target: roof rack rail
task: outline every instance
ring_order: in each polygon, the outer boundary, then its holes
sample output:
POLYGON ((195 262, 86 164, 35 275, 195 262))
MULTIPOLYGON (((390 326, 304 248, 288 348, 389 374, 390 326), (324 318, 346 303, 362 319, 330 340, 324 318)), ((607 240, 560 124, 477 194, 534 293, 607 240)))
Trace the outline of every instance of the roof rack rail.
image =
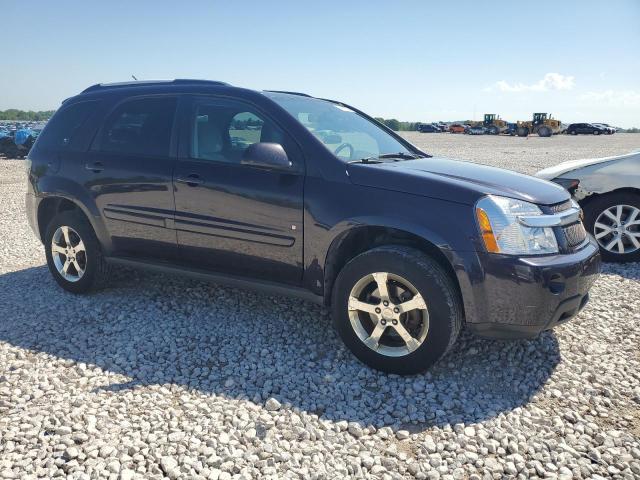
POLYGON ((267 92, 276 93, 280 93, 294 95, 302 96, 311 98, 312 96, 308 94, 304 93, 291 91, 273 90, 264 90, 267 92))
POLYGON ((132 81, 109 83, 105 83, 95 84, 83 90, 81 93, 85 93, 95 91, 106 89, 131 87, 149 85, 160 85, 164 84, 181 85, 213 85, 226 86, 230 84, 221 81, 194 79, 175 79, 173 80, 164 80, 132 81))

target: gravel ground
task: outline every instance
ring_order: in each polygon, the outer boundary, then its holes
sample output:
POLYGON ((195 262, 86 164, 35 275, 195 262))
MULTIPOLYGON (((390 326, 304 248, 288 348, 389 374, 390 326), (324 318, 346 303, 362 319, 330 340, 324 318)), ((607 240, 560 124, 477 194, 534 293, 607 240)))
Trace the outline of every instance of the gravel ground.
MULTIPOLYGON (((45 267, 43 249, 26 225, 23 203, 24 181, 20 162, 0 159, 0 417, 0 478, 68 477, 73 478, 346 478, 438 478, 457 479, 504 478, 640 478, 640 264, 608 265, 592 291, 592 303, 573 321, 532 341, 502 342, 478 339, 464 332, 454 350, 429 373, 406 378, 378 373, 359 364, 344 347, 317 306, 279 297, 271 297, 184 279, 122 270, 111 288, 89 296, 72 296, 56 286, 45 267)), ((626 152, 640 145, 640 136, 531 139, 409 134, 427 151, 529 172, 567 159, 626 152)))
POLYGON ((545 138, 534 136, 526 137, 494 136, 490 135, 474 136, 458 134, 432 134, 413 132, 406 132, 402 135, 428 153, 466 160, 509 169, 532 175, 542 169, 568 160, 603 157, 640 150, 640 134, 618 134, 606 137, 589 135, 570 136, 562 135, 545 138))

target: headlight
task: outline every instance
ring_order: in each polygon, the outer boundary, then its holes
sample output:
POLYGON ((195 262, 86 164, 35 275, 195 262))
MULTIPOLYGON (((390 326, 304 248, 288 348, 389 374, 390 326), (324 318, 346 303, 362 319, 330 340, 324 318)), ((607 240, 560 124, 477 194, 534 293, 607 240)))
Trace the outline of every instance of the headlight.
POLYGON ((549 254, 559 252, 555 235, 552 228, 544 227, 530 227, 523 225, 519 222, 519 217, 528 217, 544 214, 536 205, 526 202, 504 197, 490 195, 481 199, 476 206, 476 215, 481 235, 486 248, 488 252, 515 255, 549 254))

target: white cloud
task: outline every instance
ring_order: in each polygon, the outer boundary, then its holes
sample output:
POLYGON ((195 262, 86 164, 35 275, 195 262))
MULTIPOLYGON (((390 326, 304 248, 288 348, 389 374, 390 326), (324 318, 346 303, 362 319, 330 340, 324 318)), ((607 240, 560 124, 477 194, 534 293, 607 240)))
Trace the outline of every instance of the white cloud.
POLYGON ((597 104, 609 106, 622 107, 636 107, 640 106, 640 92, 632 90, 620 91, 610 90, 600 91, 601 92, 591 91, 580 96, 580 100, 593 104, 597 104))
POLYGON ((574 87, 575 79, 573 76, 567 76, 557 73, 547 73, 543 78, 536 83, 530 84, 519 83, 511 84, 504 80, 496 82, 494 86, 485 88, 484 91, 491 91, 495 88, 502 92, 516 92, 537 91, 562 90, 570 90, 574 87))

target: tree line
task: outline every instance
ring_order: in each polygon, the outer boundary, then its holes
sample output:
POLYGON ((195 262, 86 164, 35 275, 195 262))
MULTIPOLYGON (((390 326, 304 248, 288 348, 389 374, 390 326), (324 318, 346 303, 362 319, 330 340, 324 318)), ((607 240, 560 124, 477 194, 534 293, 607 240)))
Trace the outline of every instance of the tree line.
POLYGON ((375 120, 385 125, 389 128, 395 131, 417 131, 418 129, 419 122, 408 122, 400 121, 396 119, 385 119, 381 117, 375 117, 375 120))
POLYGON ((38 111, 27 111, 15 109, 9 109, 7 110, 0 110, 0 120, 19 121, 45 121, 49 119, 53 114, 56 110, 38 111))

